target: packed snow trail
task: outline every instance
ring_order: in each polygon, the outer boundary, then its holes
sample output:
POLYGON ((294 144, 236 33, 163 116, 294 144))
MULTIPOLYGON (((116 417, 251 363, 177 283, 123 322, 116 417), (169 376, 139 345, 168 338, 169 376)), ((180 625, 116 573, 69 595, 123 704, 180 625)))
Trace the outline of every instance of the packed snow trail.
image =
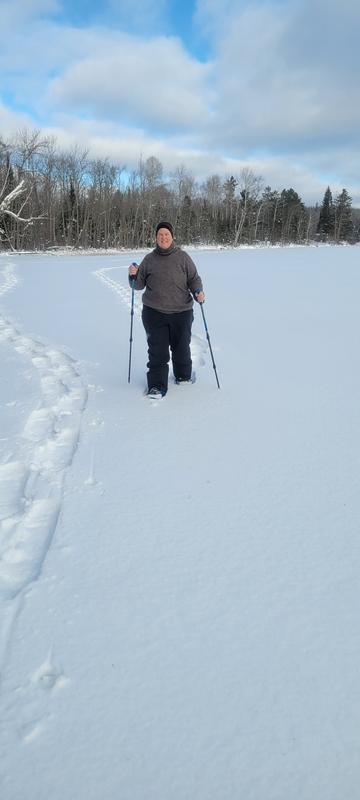
MULTIPOLYGON (((273 251, 201 252, 193 254, 206 288, 206 312, 222 389, 217 390, 199 312, 195 307, 194 348, 197 382, 186 390, 171 383, 165 404, 153 407, 144 401, 146 342, 139 316, 134 321, 133 381, 128 387, 129 295, 126 266, 135 254, 104 257, 13 256, 12 262, 21 281, 0 300, 5 325, 43 348, 43 356, 54 350, 68 359, 89 399, 81 414, 81 435, 61 486, 61 513, 40 572, 22 594, 22 605, 6 648, 0 712, 1 775, 5 800, 32 798, 114 799, 231 800, 238 796, 253 800, 342 800, 356 796, 360 775, 357 742, 360 714, 357 689, 360 657, 357 612, 358 602, 360 489, 358 412, 360 381, 357 364, 359 269, 357 248, 293 249, 273 251)), ((22 438, 27 425, 2 450, 16 463, 39 446, 34 431, 49 438, 47 414, 30 425, 31 439, 22 438)), ((21 477, 4 495, 11 512, 21 477)), ((49 471, 50 498, 58 471, 49 471)), ((30 420, 29 400, 24 389, 23 406, 30 420)), ((10 405, 5 412, 18 418, 19 407, 10 405)), ((43 391, 31 353, 29 361, 43 391)), ((26 353, 17 353, 22 372, 26 353)))
MULTIPOLYGON (((41 393, 36 407, 26 420, 21 436, 14 449, 0 466, 0 599, 3 615, 0 643, 0 672, 2 672, 13 622, 18 611, 21 595, 39 576, 55 530, 61 507, 65 474, 71 463, 76 450, 80 431, 81 418, 86 402, 86 393, 72 359, 60 351, 43 345, 35 339, 24 335, 6 317, 0 316, 0 343, 4 342, 18 353, 25 354, 38 374, 41 393)), ((6 265, 0 278, 0 298, 16 287, 17 279, 11 265, 6 265)))

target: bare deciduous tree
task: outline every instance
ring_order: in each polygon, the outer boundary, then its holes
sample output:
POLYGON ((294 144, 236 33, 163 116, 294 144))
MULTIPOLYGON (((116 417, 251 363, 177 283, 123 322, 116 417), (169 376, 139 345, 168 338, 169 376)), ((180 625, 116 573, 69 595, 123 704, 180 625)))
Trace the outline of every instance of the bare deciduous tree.
MULTIPOLYGON (((320 207, 306 208, 294 189, 262 189, 262 179, 246 166, 238 176, 211 175, 199 186, 185 165, 181 164, 169 175, 165 175, 161 161, 154 155, 144 159, 141 155, 136 169, 131 171, 107 158, 90 158, 87 151, 78 147, 62 152, 54 138, 43 136, 39 130, 31 131, 23 129, 9 142, 0 139, 0 247, 16 249, 32 249, 64 246, 79 247, 147 247, 153 245, 156 223, 162 218, 167 218, 175 225, 177 241, 189 244, 199 242, 234 245, 256 242, 306 242, 317 233, 320 207)), ((352 241, 360 239, 360 228, 356 209, 351 209, 351 201, 344 191, 336 202, 336 234, 338 239, 352 241)))

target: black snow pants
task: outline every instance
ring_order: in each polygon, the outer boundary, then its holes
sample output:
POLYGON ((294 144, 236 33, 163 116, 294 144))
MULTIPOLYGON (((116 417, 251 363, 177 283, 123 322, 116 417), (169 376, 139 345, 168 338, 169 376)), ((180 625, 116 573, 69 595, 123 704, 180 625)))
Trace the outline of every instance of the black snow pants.
POLYGON ((167 391, 170 353, 171 348, 173 370, 175 379, 189 380, 191 378, 192 364, 190 351, 191 329, 194 316, 192 309, 177 313, 164 313, 143 305, 142 318, 147 337, 148 347, 148 366, 147 380, 149 389, 155 387, 163 391, 167 391))

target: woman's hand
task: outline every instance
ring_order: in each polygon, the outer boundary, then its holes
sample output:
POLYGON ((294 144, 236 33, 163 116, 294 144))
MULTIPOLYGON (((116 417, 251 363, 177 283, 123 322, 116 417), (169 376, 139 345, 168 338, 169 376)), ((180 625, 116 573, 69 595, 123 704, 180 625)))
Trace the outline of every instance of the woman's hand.
POLYGON ((205 299, 205 295, 203 291, 198 291, 200 292, 195 292, 195 300, 201 304, 204 303, 205 299))
POLYGON ((137 274, 139 268, 138 265, 133 262, 130 266, 128 272, 129 270, 129 276, 131 277, 135 277, 137 274))

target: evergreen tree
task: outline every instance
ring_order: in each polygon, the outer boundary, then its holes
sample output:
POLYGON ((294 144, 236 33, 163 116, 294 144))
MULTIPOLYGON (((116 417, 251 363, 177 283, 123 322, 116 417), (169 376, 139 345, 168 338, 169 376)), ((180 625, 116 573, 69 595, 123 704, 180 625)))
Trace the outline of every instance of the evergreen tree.
POLYGON ((297 242, 302 241, 306 238, 305 233, 306 229, 307 217, 304 204, 296 191, 291 188, 281 192, 279 209, 279 213, 277 219, 277 225, 278 239, 285 243, 290 242, 297 242))
POLYGON ((333 238, 335 234, 335 210, 330 187, 328 187, 325 193, 322 205, 320 211, 320 215, 317 228, 317 232, 320 236, 322 240, 327 240, 333 238))
POLYGON ((272 190, 270 186, 266 186, 261 197, 261 202, 259 210, 258 231, 258 236, 261 240, 273 243, 277 240, 277 221, 280 199, 280 195, 278 191, 272 190))
POLYGON ((225 202, 231 204, 234 200, 235 196, 235 192, 237 184, 237 180, 232 175, 226 179, 223 185, 225 200, 225 202))
POLYGON ((335 235, 336 241, 354 241, 354 227, 352 217, 352 200, 346 189, 343 189, 341 193, 337 197, 335 201, 335 235))

